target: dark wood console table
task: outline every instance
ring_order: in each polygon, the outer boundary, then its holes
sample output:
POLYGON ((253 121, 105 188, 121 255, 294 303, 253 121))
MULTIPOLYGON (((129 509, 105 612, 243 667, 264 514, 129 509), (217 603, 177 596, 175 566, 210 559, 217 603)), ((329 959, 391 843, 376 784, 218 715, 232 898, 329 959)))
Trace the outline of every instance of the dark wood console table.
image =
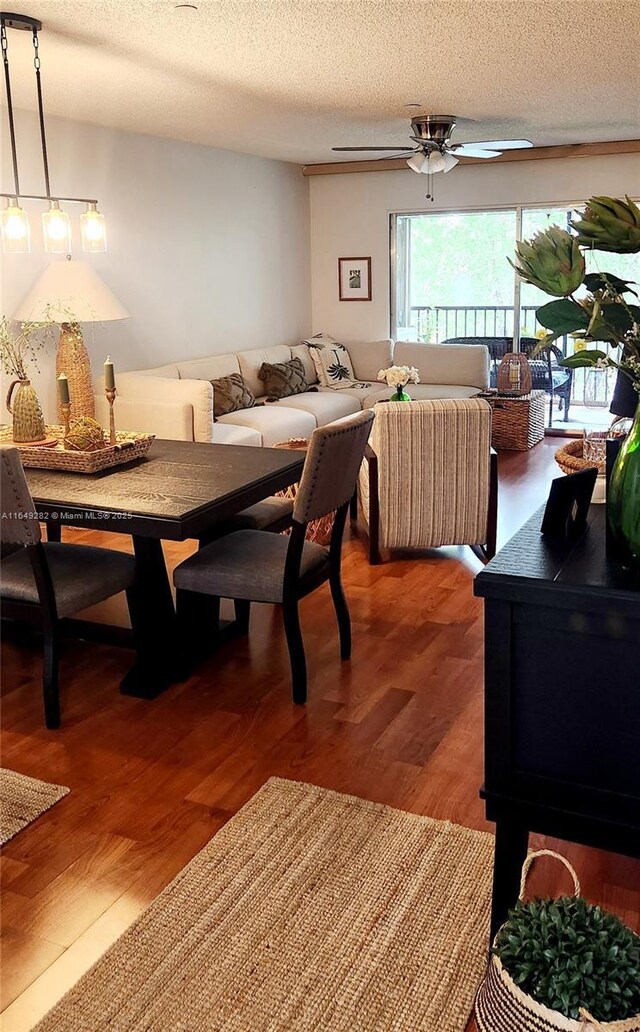
POLYGON ((488 819, 496 823, 492 924, 493 935, 517 898, 521 865, 527 852, 529 831, 640 857, 640 577, 615 566, 605 555, 605 506, 593 505, 590 511, 590 527, 576 543, 552 542, 540 535, 542 510, 535 514, 475 579, 475 594, 485 598, 485 782, 481 791, 488 819))

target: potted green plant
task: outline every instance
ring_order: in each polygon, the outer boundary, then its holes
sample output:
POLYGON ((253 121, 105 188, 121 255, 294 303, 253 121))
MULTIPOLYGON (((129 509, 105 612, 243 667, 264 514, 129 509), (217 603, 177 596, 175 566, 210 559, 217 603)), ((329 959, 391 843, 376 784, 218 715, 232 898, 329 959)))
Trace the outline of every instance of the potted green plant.
MULTIPOLYGON (((562 336, 569 334, 575 341, 574 353, 564 358, 562 364, 571 368, 615 368, 630 380, 635 390, 640 393, 640 307, 631 301, 637 295, 631 283, 607 272, 586 272, 584 252, 590 250, 627 254, 640 253, 640 208, 628 197, 624 200, 600 196, 589 198, 585 208, 571 224, 575 234, 554 225, 527 241, 517 242, 515 262, 511 262, 520 277, 556 299, 540 307, 536 313, 538 321, 547 331, 534 354, 562 336), (597 347, 592 344, 607 344, 607 350, 597 347), (581 287, 586 293, 576 296, 581 287)), ((637 405, 633 426, 619 453, 609 484, 607 511, 612 536, 623 562, 631 566, 640 566, 640 405, 637 405)))
POLYGON ((529 854, 524 865, 520 899, 496 937, 487 976, 476 997, 475 1013, 480 1032, 541 1032, 561 1032, 640 1032, 640 938, 614 915, 580 897, 580 887, 574 871, 566 859, 547 849, 529 854), (523 900, 527 876, 532 862, 542 854, 560 859, 570 871, 574 880, 575 895, 551 899, 523 900))

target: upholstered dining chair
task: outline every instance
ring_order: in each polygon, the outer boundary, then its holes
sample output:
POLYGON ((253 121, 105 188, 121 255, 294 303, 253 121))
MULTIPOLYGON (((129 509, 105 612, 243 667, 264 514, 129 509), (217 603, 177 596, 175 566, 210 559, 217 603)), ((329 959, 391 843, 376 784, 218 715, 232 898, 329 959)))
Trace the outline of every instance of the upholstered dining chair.
POLYGON ((59 658, 60 620, 124 590, 127 594, 134 635, 136 630, 136 614, 141 603, 137 596, 135 559, 130 555, 109 549, 55 542, 42 542, 40 526, 17 448, 2 446, 0 450, 0 489, 2 500, 2 518, 0 522, 0 537, 3 553, 0 568, 0 604, 3 617, 27 621, 41 628, 44 637, 43 684, 45 723, 48 728, 58 728, 60 721, 59 682, 58 672, 59 658))
POLYGON ((358 494, 369 535, 369 562, 374 565, 381 561, 380 548, 418 549, 458 544, 470 545, 485 560, 494 556, 496 548, 497 503, 497 456, 491 447, 491 407, 484 399, 467 399, 377 403, 375 407, 375 420, 359 478, 358 494))
POLYGON ((233 599, 247 632, 251 601, 281 604, 291 667, 293 701, 303 705, 307 698, 307 675, 305 654, 299 619, 299 601, 328 580, 338 622, 341 658, 347 660, 351 653, 351 629, 349 612, 341 581, 341 555, 344 526, 374 416, 367 410, 333 424, 315 430, 311 438, 298 490, 294 501, 291 534, 287 536, 251 529, 240 530, 210 543, 176 567, 174 574, 179 635, 185 655, 198 654, 197 635, 203 631, 196 616, 199 594, 213 597, 217 614, 221 597, 233 599), (307 523, 330 513, 335 513, 330 544, 326 547, 304 539, 307 523))

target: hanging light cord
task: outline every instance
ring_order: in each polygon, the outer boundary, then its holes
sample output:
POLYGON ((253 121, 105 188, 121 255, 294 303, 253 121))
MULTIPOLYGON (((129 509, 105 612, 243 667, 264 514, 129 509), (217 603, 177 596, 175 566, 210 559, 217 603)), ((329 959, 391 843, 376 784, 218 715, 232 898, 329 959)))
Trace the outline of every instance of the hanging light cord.
POLYGON ((20 195, 19 175, 18 168, 14 121, 8 55, 8 45, 5 21, 2 18, 1 27, 1 45, 3 62, 8 113, 8 118, 10 137, 12 157, 15 192, 16 196, 20 195))
POLYGON ((34 27, 33 32, 34 62, 37 90, 38 106, 42 151, 46 198, 51 199, 49 171, 46 138, 41 79, 39 49, 38 30, 34 27))

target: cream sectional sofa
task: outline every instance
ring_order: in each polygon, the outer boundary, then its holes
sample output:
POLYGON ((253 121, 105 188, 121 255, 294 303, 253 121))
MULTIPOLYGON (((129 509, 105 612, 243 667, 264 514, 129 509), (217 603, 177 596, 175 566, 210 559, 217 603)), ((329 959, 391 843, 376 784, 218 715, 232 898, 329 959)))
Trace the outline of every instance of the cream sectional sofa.
MULTIPOLYGON (((392 390, 376 380, 378 371, 393 364, 417 366, 422 382, 409 388, 411 397, 417 400, 472 397, 489 385, 489 354, 485 347, 458 345, 429 345, 388 340, 346 343, 353 364, 355 376, 368 385, 344 389, 320 386, 307 345, 281 346, 206 357, 144 370, 119 373, 117 379, 116 422, 119 429, 144 431, 169 439, 268 447, 294 437, 308 438, 315 428, 333 422, 390 397, 392 390), (266 402, 263 383, 257 375, 262 364, 284 362, 295 356, 301 359, 313 390, 274 402, 266 402), (258 402, 254 407, 224 415, 214 421, 212 380, 239 372, 251 388, 258 402)), ((99 390, 96 399, 98 418, 104 421, 107 415, 104 395, 99 390)))

